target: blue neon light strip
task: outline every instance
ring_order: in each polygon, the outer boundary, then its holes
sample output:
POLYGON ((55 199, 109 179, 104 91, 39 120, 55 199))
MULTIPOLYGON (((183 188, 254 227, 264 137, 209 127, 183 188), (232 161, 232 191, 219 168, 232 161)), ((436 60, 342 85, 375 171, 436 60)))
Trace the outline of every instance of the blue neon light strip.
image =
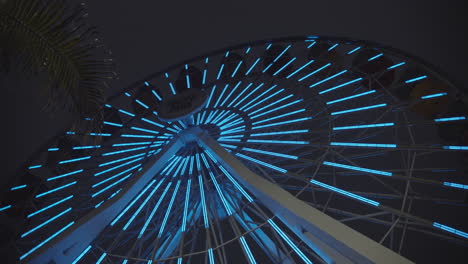
POLYGON ((442 118, 434 119, 435 122, 446 122, 451 121, 466 120, 466 117, 464 116, 460 116, 458 117, 454 117, 442 118))
POLYGON ((224 131, 220 133, 221 135, 230 134, 242 132, 245 130, 245 125, 242 125, 242 126, 230 129, 231 130, 224 131))
POLYGON ((260 60, 260 58, 257 58, 257 59, 248 70, 245 74, 246 76, 250 73, 260 60))
POLYGON ((142 153, 138 154, 131 156, 123 158, 116 160, 111 161, 106 163, 99 164, 98 167, 101 167, 116 163, 130 159, 145 155, 145 153, 142 153))
POLYGON ((328 51, 331 51, 332 50, 340 44, 337 44, 339 43, 335 44, 328 49, 328 51))
POLYGON ((422 96, 421 99, 428 99, 432 98, 439 97, 447 95, 447 93, 435 93, 437 94, 425 95, 427 96, 422 96))
POLYGON ((102 156, 106 156, 118 154, 128 152, 144 149, 149 147, 145 146, 144 146, 142 147, 133 148, 129 149, 123 150, 111 152, 109 152, 101 154, 102 156))
POLYGON ((158 236, 160 239, 162 235, 166 224, 169 216, 172 209, 173 204, 178 191, 179 185, 180 187, 180 179, 177 183, 170 201, 168 208, 167 208, 165 216, 159 231, 158 236))
POLYGON ((352 50, 347 53, 349 55, 355 52, 360 49, 362 48, 360 47, 356 47, 356 48, 352 50))
POLYGON ((288 79, 294 75, 299 72, 303 69, 315 61, 313 60, 311 60, 305 64, 292 73, 285 78, 288 79))
POLYGON ((456 150, 468 150, 468 146, 443 146, 443 149, 456 150))
MULTIPOLYGON (((186 231, 187 215, 188 207, 189 203, 190 195, 191 179, 188 179, 186 190, 186 193, 184 205, 183 217, 182 228, 182 232, 184 232, 186 231)), ((193 160, 192 158, 191 160, 193 160)))
POLYGON ((36 194, 35 198, 39 198, 46 195, 60 190, 68 187, 77 183, 77 181, 74 181, 70 183, 64 185, 51 190, 45 192, 37 195, 36 194))
POLYGON ((169 183, 166 187, 162 194, 159 197, 158 201, 151 212, 147 219, 138 236, 138 239, 140 239, 143 235, 149 224, 154 215, 157 211, 171 185, 171 183, 169 183))
POLYGON ((134 198, 132 202, 110 223, 110 226, 116 225, 114 224, 132 207, 146 192, 156 181, 157 180, 152 180, 145 188, 142 192, 140 192, 136 198, 134 198))
POLYGON ((153 95, 160 101, 162 101, 162 98, 160 96, 156 91, 152 90, 153 95))
POLYGON ((60 149, 58 148, 49 148, 48 151, 57 151, 60 149))
POLYGON ((213 253, 213 249, 211 248, 208 249, 209 260, 210 264, 215 264, 214 259, 213 253))
POLYGON ((39 229, 53 221, 65 214, 71 211, 72 209, 71 207, 67 209, 45 221, 39 225, 22 234, 21 237, 22 238, 23 238, 35 231, 39 229))
POLYGON ((194 160, 194 156, 190 156, 190 164, 189 171, 189 175, 192 175, 193 173, 194 160))
POLYGON ((296 60, 296 57, 293 58, 283 66, 274 73, 273 72, 273 76, 275 76, 283 70, 289 65, 296 60))
POLYGON ((331 76, 321 80, 309 86, 309 88, 311 88, 321 84, 332 79, 341 75, 347 72, 347 70, 344 70, 331 76))
POLYGON ((252 123, 252 125, 256 125, 262 123, 270 121, 292 115, 305 112, 307 110, 305 109, 300 109, 298 110, 286 113, 281 115, 275 116, 265 119, 258 121, 252 123))
POLYGON ((71 264, 76 264, 92 247, 90 244, 80 255, 76 258, 75 259, 71 264))
POLYGON ((330 145, 333 146, 342 146, 361 147, 368 147, 387 148, 395 148, 398 146, 395 144, 384 144, 366 143, 355 143, 337 142, 330 142, 330 145))
MULTIPOLYGON (((251 117, 253 119, 260 117, 260 116, 268 114, 279 110, 295 104, 303 101, 303 99, 299 99, 289 103, 275 108, 262 113, 256 115, 251 117)), ((272 106, 280 102, 284 99, 286 99, 290 97, 291 96, 288 96, 275 102, 268 106, 272 106)), ((257 110, 255 111, 250 113, 247 115, 251 115, 259 111, 257 111, 257 110)), ((266 107, 262 108, 260 109, 262 110, 266 107)))
POLYGON ((119 127, 124 127, 122 126, 124 125, 111 122, 105 121, 103 123, 107 125, 109 125, 119 127))
POLYGON ((106 257, 107 253, 103 253, 99 259, 97 260, 96 264, 100 264, 104 259, 106 257))
POLYGON ((103 180, 102 181, 95 184, 90 187, 94 188, 97 187, 105 183, 122 175, 128 172, 141 166, 141 163, 130 168, 115 175, 111 177, 108 177, 103 180))
POLYGON ((406 62, 402 62, 391 66, 386 69, 389 70, 402 66, 406 64, 406 62))
POLYGON ((247 160, 249 160, 256 163, 261 165, 275 170, 286 174, 287 170, 281 168, 270 164, 253 158, 239 153, 236 153, 236 156, 238 156, 247 160))
MULTIPOLYGON (((158 189, 163 182, 163 180, 161 180, 155 187, 147 197, 142 203, 125 225, 122 230, 125 231, 134 220, 139 213, 144 207, 146 204, 158 189)), ((172 185, 171 184, 171 182, 169 182, 168 186, 172 185)))
POLYGON ((284 131, 272 132, 260 133, 256 133, 249 135, 252 137, 261 136, 278 135, 282 135, 286 134, 286 135, 290 134, 303 133, 307 133, 310 131, 305 129, 306 130, 296 130, 284 131))
POLYGON ((435 222, 433 224, 434 228, 435 227, 451 233, 465 238, 468 239, 468 233, 464 232, 448 226, 435 222))
POLYGON ((224 62, 220 67, 218 74, 216 79, 219 80, 221 76, 222 72, 224 68, 224 62))
POLYGON ((381 203, 365 198, 360 196, 349 192, 326 184, 315 180, 311 180, 310 182, 317 185, 330 190, 358 200, 372 205, 375 206, 379 206, 380 204, 381 203))
POLYGON ((87 156, 85 157, 77 158, 68 160, 60 161, 59 164, 62 164, 74 162, 84 160, 90 159, 91 157, 92 156, 87 156))
POLYGON ((325 165, 330 166, 347 169, 358 171, 366 172, 370 173, 375 174, 386 176, 390 176, 394 175, 390 172, 381 171, 377 170, 370 169, 359 167, 342 164, 325 161, 322 163, 325 165))
POLYGON ((135 115, 131 113, 121 109, 118 109, 118 111, 129 116, 134 117, 135 115))
POLYGON ((214 175, 210 170, 209 172, 210 178, 211 178, 213 183, 215 186, 217 192, 223 204, 226 211, 229 216, 233 213, 231 208, 229 204, 223 194, 222 190, 221 190, 219 185, 214 175))
POLYGON ((134 100, 140 105, 146 109, 149 109, 149 107, 145 104, 139 100, 137 99, 134 100))
POLYGON ((210 103, 211 100, 216 89, 216 85, 212 85, 214 86, 212 87, 210 95, 207 101, 206 107, 209 107, 210 103))
POLYGON ((317 73, 330 66, 331 66, 331 63, 327 63, 327 64, 312 72, 306 75, 298 80, 300 82, 313 75, 317 73))
POLYGON ((309 144, 309 142, 307 141, 295 141, 277 140, 264 140, 248 139, 247 142, 252 143, 263 143, 280 144, 293 144, 302 145, 309 144))
POLYGON ((312 43, 307 46, 307 50, 308 49, 315 45, 317 42, 312 40, 305 40, 307 41, 311 41, 312 43))
POLYGON ((360 111, 371 109, 383 107, 387 106, 388 105, 384 103, 382 104, 373 105, 369 106, 363 107, 351 109, 336 112, 332 112, 331 115, 337 115, 342 114, 355 112, 360 111))
POLYGON ((369 62, 374 60, 384 55, 382 54, 384 53, 379 53, 381 54, 378 54, 368 59, 369 62))
MULTIPOLYGON (((247 103, 243 106, 238 109, 242 110, 244 109, 252 103, 255 102, 255 101, 263 96, 268 93, 278 85, 275 85, 277 84, 273 85, 265 91, 258 96, 254 98, 247 103)), ((249 108, 245 110, 251 109, 249 108)), ((284 90, 283 88, 282 90, 284 90)))
POLYGON ((251 85, 252 87, 253 83, 250 83, 243 89, 242 90, 235 99, 230 102, 227 107, 231 107, 231 105, 237 101, 237 99, 241 97, 250 87, 251 85))
POLYGON ((313 264, 301 250, 293 243, 290 239, 276 224, 272 219, 268 219, 268 222, 274 229, 287 243, 298 255, 305 263, 309 264, 313 264))
POLYGON ((25 258, 38 249, 51 240, 63 232, 75 223, 76 222, 72 221, 64 227, 37 245, 29 251, 21 256, 20 259, 21 260, 25 259, 25 258))
MULTIPOLYGON (((203 214, 204 224, 205 229, 208 229, 209 225, 209 221, 208 220, 206 204, 204 190, 202 176, 200 175, 198 176, 200 192, 201 197, 202 209, 203 214)), ((200 159, 197 159, 197 164, 199 160, 200 159)), ((198 158, 198 154, 196 157, 198 158)), ((200 168, 199 166, 198 168, 200 168)))
POLYGON ((111 188, 127 179, 131 176, 132 176, 132 173, 131 173, 126 176, 111 184, 97 192, 91 195, 92 198, 93 196, 93 198, 106 191, 111 188))
POLYGON ((320 95, 334 90, 345 86, 351 84, 355 83, 362 80, 364 78, 360 77, 358 78, 357 78, 353 80, 346 82, 342 84, 340 84, 331 88, 324 90, 318 93, 320 94, 320 95))
POLYGON ((279 59, 291 46, 292 45, 288 45, 273 61, 273 62, 268 65, 262 72, 264 73, 279 59))
MULTIPOLYGON (((282 98, 264 106, 256 110, 249 113, 247 114, 250 116, 254 115, 255 113, 260 112, 267 108, 269 108, 277 104, 294 96, 295 95, 290 94, 290 95, 283 97, 282 98)), ((284 105, 280 107, 279 107, 269 110, 270 111, 274 111, 280 109, 284 107, 284 105)), ((264 113, 260 114, 263 115, 264 113)))
POLYGON ((384 127, 393 126, 396 124, 392 123, 379 123, 377 124, 360 125, 348 126, 338 127, 334 127, 333 130, 340 130, 357 129, 367 128, 384 127))
POLYGON ((243 62, 242 60, 241 60, 236 67, 231 76, 231 78, 234 78, 235 75, 243 62))
POLYGON ((427 77, 427 75, 425 75, 411 79, 405 81, 405 83, 408 83, 406 84, 410 83, 420 80, 428 78, 427 77))
POLYGON ((113 136, 111 134, 105 133, 90 133, 87 135, 94 136, 113 136))
POLYGON ((71 195, 54 203, 50 205, 36 211, 27 215, 27 218, 29 218, 40 213, 49 209, 70 199, 74 197, 75 196, 71 195))
POLYGON ((73 150, 88 149, 98 148, 102 147, 99 145, 95 145, 97 146, 83 146, 73 147, 73 150))
POLYGON ((220 101, 227 89, 229 85, 230 84, 226 84, 223 89, 219 97, 218 98, 218 99, 215 104, 214 107, 215 108, 217 107, 220 101))
POLYGON ((8 206, 0 207, 0 212, 8 209, 12 207, 11 205, 6 205, 8 206))
POLYGON ((239 81, 235 86, 224 100, 220 105, 221 106, 223 106, 231 96, 237 89, 242 82, 243 81, 239 81))
POLYGON ((243 235, 242 237, 241 235, 240 240, 245 251, 248 257, 251 264, 256 264, 256 261, 243 235))
MULTIPOLYGON (((236 187, 244 196, 249 202, 253 202, 253 200, 251 196, 244 190, 230 174, 230 173, 227 172, 223 166, 219 165, 219 167, 222 171, 227 178, 228 176, 228 178, 236 187)), ((215 161, 216 161, 211 155, 210 155, 214 162, 215 161)))
POLYGON ((267 155, 280 157, 297 160, 299 158, 296 156, 290 155, 274 152, 260 150, 256 149, 248 148, 245 147, 241 149, 243 150, 267 155))
POLYGON ((25 185, 21 185, 12 187, 10 190, 12 191, 22 189, 27 187, 26 183, 25 185))
MULTIPOLYGON (((244 110, 245 112, 246 110, 246 112, 260 104, 271 98, 284 91, 286 89, 281 89, 279 90, 265 98, 257 102, 244 110)), ((258 97, 256 98, 260 98, 263 94, 258 97)), ((246 105, 244 107, 248 105, 246 103, 246 105)), ((251 102, 254 101, 253 99, 251 102)), ((276 85, 275 86, 276 88, 276 85)), ((242 111, 242 108, 241 109, 242 111)))
POLYGON ((443 185, 456 188, 464 189, 468 190, 468 185, 460 184, 458 183, 444 182, 443 181, 443 185))
POLYGON ((365 92, 350 96, 335 100, 327 102, 325 103, 328 105, 351 99, 363 96, 377 92, 375 91, 377 90, 373 90, 365 92))
POLYGON ((252 129, 257 129, 269 127, 281 125, 293 123, 298 122, 304 121, 312 119, 311 117, 306 117, 304 118, 295 119, 291 120, 285 121, 269 124, 265 125, 257 126, 252 127, 252 129))
POLYGON ((130 127, 130 129, 140 131, 146 132, 154 134, 159 134, 159 132, 157 131, 147 129, 136 127, 132 127, 134 126, 130 127))
POLYGON ((112 147, 119 147, 126 146, 143 145, 147 145, 153 143, 149 141, 145 142, 137 142, 125 143, 113 144, 112 147))
POLYGON ((248 98, 254 93, 261 87, 265 84, 263 83, 260 84, 249 93, 248 95, 243 98, 233 106, 235 107, 233 108, 237 108, 239 105, 240 104, 245 100, 248 98))
POLYGON ((176 93, 176 92, 172 83, 173 82, 170 82, 168 73, 166 71, 165 76, 168 82, 173 95, 177 94, 176 93))
POLYGON ((159 127, 164 128, 165 126, 161 124, 155 122, 145 118, 141 118, 142 121, 146 122, 159 127))

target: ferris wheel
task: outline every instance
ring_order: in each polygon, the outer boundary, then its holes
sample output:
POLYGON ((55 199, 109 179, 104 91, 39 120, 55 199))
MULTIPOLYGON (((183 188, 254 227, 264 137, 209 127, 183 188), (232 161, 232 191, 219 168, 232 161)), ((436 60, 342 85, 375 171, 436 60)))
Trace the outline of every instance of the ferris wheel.
POLYGON ((368 42, 329 37, 310 36, 253 42, 218 51, 178 64, 135 83, 107 102, 102 130, 94 132, 67 131, 56 138, 32 160, 23 173, 6 191, 0 206, 0 215, 9 225, 11 255, 21 263, 280 263, 411 263, 429 255, 462 254, 468 247, 467 193, 468 135, 466 96, 432 68, 414 57, 392 48, 368 42), (451 251, 434 250, 450 244, 451 251), (413 249, 427 247, 424 253, 413 249))

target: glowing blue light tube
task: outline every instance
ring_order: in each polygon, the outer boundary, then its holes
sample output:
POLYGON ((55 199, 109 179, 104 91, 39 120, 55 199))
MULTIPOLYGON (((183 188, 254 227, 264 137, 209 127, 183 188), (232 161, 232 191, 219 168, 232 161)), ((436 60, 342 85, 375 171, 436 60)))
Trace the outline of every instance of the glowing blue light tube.
MULTIPOLYGON (((303 101, 303 99, 299 99, 297 100, 296 100, 287 104, 283 105, 267 111, 256 115, 251 117, 253 119, 260 117, 260 116, 268 114, 279 110, 295 104, 303 101)), ((256 111, 249 113, 248 115, 254 114, 256 111)), ((282 101, 282 99, 281 99, 276 102, 278 102, 282 101)), ((277 103, 274 103, 269 106, 271 106, 277 103)), ((289 96, 285 97, 283 98, 289 98, 289 96)))
POLYGON ((305 40, 308 41, 313 42, 307 46, 307 50, 308 49, 315 45, 317 42, 312 40, 305 40))
POLYGON ((149 109, 149 107, 145 104, 139 100, 137 99, 134 100, 140 105, 146 109, 149 109))
POLYGON ((165 127, 164 125, 160 124, 145 118, 141 118, 141 120, 150 124, 163 128, 165 127))
POLYGON ((103 184, 122 175, 128 172, 141 166, 142 165, 141 163, 134 166, 115 175, 111 177, 108 177, 101 181, 91 186, 93 188, 98 187, 98 186, 103 184))
POLYGON ((204 163, 207 169, 208 168, 209 170, 210 167, 208 163, 204 154, 202 153, 199 155, 201 156, 204 163))
POLYGON ((281 118, 292 115, 305 112, 307 110, 305 109, 300 109, 298 110, 286 113, 281 115, 275 116, 269 118, 254 122, 251 124, 255 125, 266 122, 281 118))
POLYGON ((22 189, 27 187, 27 185, 18 185, 20 186, 15 186, 10 189, 12 191, 22 189))
POLYGON ((136 138, 156 138, 156 136, 145 135, 141 135, 127 134, 122 134, 121 137, 136 138))
POLYGON ((21 256, 20 259, 21 260, 22 260, 38 249, 51 240, 63 232, 75 223, 76 222, 72 221, 64 227, 37 245, 29 251, 21 256))
POLYGON ((359 50, 360 49, 362 48, 360 47, 356 47, 356 48, 352 50, 347 53, 349 55, 359 50))
POLYGON ((107 253, 103 253, 97 261, 96 264, 100 264, 104 259, 106 257, 107 253))
POLYGON ((289 155, 275 152, 265 151, 251 148, 247 148, 245 147, 241 149, 247 151, 252 152, 259 153, 272 156, 283 157, 285 158, 297 160, 298 158, 297 156, 289 155))
POLYGON ((384 55, 382 54, 384 53, 379 53, 381 54, 378 54, 368 59, 369 62, 374 60, 384 55))
POLYGON ((235 86, 224 100, 220 105, 221 106, 223 106, 231 96, 236 90, 242 82, 243 81, 239 81, 235 86))
POLYGON ((381 203, 365 198, 360 196, 349 192, 326 184, 315 180, 311 180, 310 182, 317 185, 330 190, 358 200, 372 205, 375 206, 379 206, 380 204, 381 203))
POLYGON ((443 146, 443 149, 456 150, 468 150, 468 146, 443 146))
POLYGON ((245 100, 248 98, 254 93, 261 87, 265 84, 263 83, 260 84, 255 88, 246 96, 244 97, 238 102, 234 105, 234 108, 237 108, 239 105, 240 104, 245 100))
POLYGON ((190 195, 191 179, 188 179, 186 190, 186 193, 184 205, 183 217, 182 228, 182 232, 185 232, 186 230, 187 217, 188 207, 189 203, 190 195))
POLYGON ((311 60, 305 64, 292 73, 285 78, 288 79, 294 75, 299 72, 303 69, 315 61, 313 60, 311 60))
POLYGON ((233 78, 237 72, 243 62, 242 60, 241 60, 236 67, 231 76, 231 78, 233 78))
POLYGON ((350 96, 335 100, 327 102, 325 103, 328 105, 351 99, 363 96, 377 92, 375 91, 377 90, 373 90, 365 92, 350 96))
POLYGON ((218 72, 217 78, 215 79, 219 80, 221 76, 222 72, 224 68, 224 62, 220 67, 219 71, 218 72))
MULTIPOLYGON (((278 85, 275 85, 277 84, 273 85, 265 91, 258 96, 257 96, 248 102, 243 106, 238 109, 242 110, 252 103, 254 102, 265 95, 266 94, 268 93, 278 85)), ((281 89, 282 92, 285 89, 281 89)))
POLYGON ((210 264, 215 264, 214 259, 213 253, 213 249, 211 248, 208 249, 209 260, 210 264))
POLYGON ((145 142, 135 142, 125 143, 113 144, 112 147, 119 147, 126 146, 143 145, 147 145, 153 143, 149 141, 145 142))
POLYGON ((36 211, 27 215, 27 218, 29 218, 40 213, 45 211, 51 208, 68 200, 74 197, 75 196, 71 195, 54 203, 50 205, 36 211))
POLYGON ((345 86, 362 80, 364 78, 360 77, 355 79, 342 84, 340 84, 331 88, 324 90, 318 93, 320 94, 320 95, 334 90, 345 86))
POLYGON ((8 206, 0 207, 0 212, 8 209, 12 207, 11 205, 6 205, 8 206))
POLYGON ((256 261, 243 235, 242 237, 241 235, 240 240, 242 245, 246 253, 251 264, 256 264, 256 261))
POLYGON ((257 58, 256 60, 248 70, 245 74, 246 76, 250 73, 260 60, 260 58, 257 58))
POLYGON ((123 158, 116 160, 111 161, 106 163, 99 164, 98 167, 101 167, 116 163, 130 159, 144 155, 145 155, 145 153, 141 153, 139 154, 138 154, 131 156, 123 158))
POLYGON ((206 107, 209 107, 210 103, 211 100, 216 89, 216 85, 212 85, 214 86, 212 87, 210 95, 207 101, 206 107))
POLYGON ((301 250, 293 243, 290 239, 276 224, 272 219, 268 219, 268 222, 274 229, 287 243, 301 258, 305 263, 309 264, 313 264, 301 250))
POLYGON ((420 80, 428 78, 427 77, 427 75, 425 75, 411 79, 405 81, 405 83, 408 83, 406 84, 410 83, 420 80))
POLYGON ((171 210, 180 185, 180 179, 177 183, 172 196, 168 207, 159 231, 158 236, 160 239, 162 235, 169 216, 171 210))
POLYGON ((298 80, 300 82, 313 75, 317 73, 330 66, 331 66, 331 63, 327 63, 327 64, 312 72, 304 76, 298 80))
POLYGON ((274 123, 263 125, 257 126, 253 126, 252 129, 259 129, 269 127, 283 125, 298 122, 304 121, 312 119, 311 117, 306 117, 302 118, 296 119, 285 121, 274 123))
POLYGON ((390 70, 406 64, 406 62, 402 62, 391 66, 386 69, 389 70, 390 70))
POLYGON ((296 60, 296 57, 293 58, 279 69, 274 73, 273 72, 273 76, 275 76, 283 70, 289 65, 296 60))
POLYGON ((73 150, 90 149, 95 148, 99 148, 102 146, 98 145, 95 145, 97 146, 83 146, 73 147, 73 150))
POLYGON ((235 154, 235 155, 240 157, 251 161, 261 165, 275 170, 286 174, 287 170, 283 169, 265 162, 261 161, 245 155, 238 153, 235 154))
POLYGON ((395 148, 398 146, 395 144, 384 144, 366 143, 355 143, 337 142, 330 142, 330 145, 333 146, 342 146, 361 147, 368 147, 387 148, 395 148))
POLYGON ((468 190, 468 185, 460 184, 458 183, 444 182, 443 181, 443 185, 456 188, 464 189, 468 190))
MULTIPOLYGON (((157 180, 152 180, 138 195, 136 198, 134 198, 132 202, 110 223, 110 226, 112 226, 127 212, 146 192, 156 181, 157 180)), ((161 183, 165 179, 162 179, 161 183)))
POLYGON ((194 156, 190 156, 190 164, 189 171, 189 175, 192 175, 193 173, 194 160, 194 156))
POLYGON ((118 109, 118 111, 129 116, 134 117, 135 115, 131 113, 121 109, 118 109))
POLYGON ((71 211, 72 209, 71 207, 54 216, 50 218, 46 221, 42 222, 42 223, 26 232, 21 235, 21 238, 23 238, 35 231, 39 229, 53 221, 65 214, 71 211))
POLYGON ((152 90, 153 95, 160 101, 162 101, 162 98, 161 97, 156 91, 152 90))
POLYGON ((248 139, 247 142, 252 143, 263 143, 280 144, 293 144, 302 145, 309 144, 309 142, 307 141, 294 141, 276 140, 262 140, 248 139))
POLYGON ((311 88, 323 83, 330 80, 343 74, 347 72, 347 70, 344 70, 331 76, 321 80, 309 86, 309 88, 311 88))
POLYGON ((369 106, 356 108, 340 111, 336 112, 332 112, 331 115, 337 115, 342 114, 355 112, 360 111, 371 109, 383 107, 387 106, 388 105, 384 103, 382 104, 373 105, 369 106))
POLYGON ((249 83, 238 95, 236 98, 229 103, 227 107, 231 107, 231 105, 237 101, 237 99, 241 97, 250 87, 251 85, 252 87, 253 83, 249 83))
POLYGON ((262 72, 264 73, 279 59, 291 46, 292 45, 288 45, 273 61, 273 62, 268 65, 262 72))
POLYGON ((234 128, 231 129, 226 131, 222 131, 220 134, 222 135, 231 134, 242 132, 245 130, 245 125, 242 125, 242 126, 234 128))
POLYGON ((110 122, 106 121, 102 122, 107 125, 109 125, 119 127, 123 127, 123 125, 121 124, 110 122))
POLYGON ((367 128, 384 127, 393 126, 396 124, 392 123, 377 123, 379 124, 374 124, 360 125, 348 126, 338 127, 334 127, 333 130, 340 130, 357 129, 367 128))
POLYGON ((59 187, 53 189, 39 194, 35 196, 35 198, 39 198, 46 195, 60 190, 68 187, 73 185, 77 183, 77 181, 74 181, 72 182, 59 187))
MULTIPOLYGON (((290 95, 283 97, 281 97, 281 99, 275 101, 260 108, 254 111, 247 113, 247 115, 251 116, 258 112, 260 112, 267 108, 269 108, 277 104, 294 96, 295 95, 290 94, 290 95)), ((270 110, 268 111, 272 111, 280 109, 284 107, 285 106, 281 106, 270 110)), ((264 114, 263 112, 262 114, 264 114)))
POLYGON ((425 95, 427 96, 422 96, 421 99, 428 99, 432 98, 439 97, 447 95, 447 93, 435 93, 437 94, 425 95))
MULTIPOLYGON (((155 187, 146 198, 134 213, 132 216, 125 225, 122 230, 125 231, 134 220, 139 213, 144 207, 158 189, 163 182, 164 181, 164 177, 155 187)), ((171 182, 169 182, 168 186, 172 185, 171 184, 171 182)))
POLYGON ((76 264, 92 247, 90 244, 80 255, 76 258, 75 259, 71 264, 76 264))
POLYGON ((387 176, 391 176, 394 175, 390 172, 381 171, 377 170, 370 169, 359 167, 342 164, 332 162, 324 161, 323 164, 329 166, 330 166, 347 169, 358 171, 366 172, 379 175, 387 176))
POLYGON ((112 152, 109 152, 101 154, 102 156, 106 156, 118 154, 128 152, 139 150, 147 148, 147 146, 142 146, 144 147, 139 147, 123 150, 116 151, 112 152))
MULTIPOLYGON (((216 122, 214 123, 218 125, 218 127, 221 126, 227 122, 231 121, 233 118, 237 116, 237 114, 236 113, 232 113, 232 114, 218 123, 216 122)), ((239 120, 239 119, 240 118, 236 119, 239 120)))
POLYGON ((468 239, 468 233, 464 232, 448 226, 435 222, 433 224, 434 228, 435 227, 451 233, 465 238, 468 239))
POLYGON ((86 156, 84 157, 78 158, 67 160, 61 161, 57 164, 62 164, 75 162, 77 161, 86 160, 91 158, 91 156, 86 156))
POLYGON ((284 131, 272 132, 260 133, 256 133, 249 135, 252 137, 261 136, 278 135, 282 135, 286 134, 286 135, 290 134, 303 133, 307 133, 310 131, 306 129, 304 130, 296 130, 284 131))
POLYGON ((49 148, 48 151, 57 151, 60 149, 58 148, 49 148))
POLYGON ((151 133, 155 134, 159 134, 159 132, 157 131, 146 129, 132 126, 131 128, 130 126, 130 129, 140 131, 151 133))
MULTIPOLYGON (((198 177, 199 185, 202 207, 203 217, 204 221, 204 225, 205 229, 208 229, 209 225, 209 221, 208 220, 206 204, 204 190, 202 177, 200 174, 198 177)), ((198 163, 198 158, 197 161, 198 163)))
POLYGON ((209 172, 210 178, 211 178, 213 183, 220 198, 226 211, 226 212, 229 216, 233 213, 231 208, 229 204, 223 194, 222 190, 221 190, 219 185, 214 175, 210 170, 209 172))
POLYGON ((93 198, 106 191, 118 184, 122 182, 132 176, 132 173, 131 173, 126 176, 111 184, 97 192, 91 195, 92 197, 93 198))
MULTIPOLYGON (((265 98, 257 102, 244 110, 246 112, 260 104, 275 96, 280 93, 284 91, 286 89, 281 89, 279 90, 265 98)), ((246 103, 245 107, 247 105, 246 103)), ((260 95, 259 97, 261 97, 260 95)))
POLYGON ((143 235, 151 220, 154 216, 154 215, 157 211, 171 185, 171 183, 169 183, 166 187, 162 194, 159 197, 158 201, 154 207, 150 214, 147 218, 144 225, 141 230, 138 236, 138 239, 140 239, 143 235))
POLYGON ((112 134, 106 133, 90 133, 87 135, 94 136, 112 136, 112 134))
POLYGON ((328 49, 328 51, 331 51, 332 50, 340 44, 337 43, 335 44, 328 49))
POLYGON ((223 89, 214 106, 214 108, 216 108, 221 100, 221 99, 226 91, 229 85, 230 84, 226 84, 223 89))
MULTIPOLYGON (((219 165, 219 167, 222 171, 227 178, 228 176, 228 178, 235 186, 244 196, 249 202, 253 202, 253 200, 251 196, 244 190, 242 186, 240 186, 234 178, 227 172, 223 166, 219 165)), ((215 161, 215 160, 212 156, 213 161, 215 161)))
POLYGON ((442 118, 434 119, 435 122, 446 122, 451 121, 466 120, 466 117, 464 116, 460 116, 458 117, 454 117, 442 118))

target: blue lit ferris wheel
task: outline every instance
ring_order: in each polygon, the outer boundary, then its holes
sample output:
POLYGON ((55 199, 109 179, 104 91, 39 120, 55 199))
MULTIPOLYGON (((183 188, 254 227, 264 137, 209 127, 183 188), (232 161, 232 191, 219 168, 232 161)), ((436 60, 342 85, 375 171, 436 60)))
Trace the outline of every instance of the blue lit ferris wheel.
POLYGON ((467 168, 468 135, 466 97, 440 74, 417 59, 394 49, 366 42, 324 37, 304 37, 262 41, 233 47, 187 61, 139 81, 105 104, 105 118, 101 132, 68 131, 56 138, 28 166, 24 174, 8 188, 0 205, 0 214, 10 222, 11 252, 20 263, 351 263, 411 263, 421 257, 412 253, 414 247, 448 244, 463 252, 468 244, 467 219, 461 214, 467 207, 468 180, 465 175, 467 168))

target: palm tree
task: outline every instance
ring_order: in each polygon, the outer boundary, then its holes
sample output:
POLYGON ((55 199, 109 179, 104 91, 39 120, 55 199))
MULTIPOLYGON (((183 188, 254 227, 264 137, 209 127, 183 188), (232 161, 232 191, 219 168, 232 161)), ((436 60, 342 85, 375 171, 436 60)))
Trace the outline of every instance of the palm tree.
POLYGON ((71 9, 64 0, 0 0, 0 70, 8 73, 13 69, 19 69, 21 74, 33 75, 44 74, 48 77, 43 87, 48 99, 44 104, 44 108, 49 111, 68 110, 73 114, 73 127, 82 131, 99 131, 103 113, 102 106, 105 99, 105 92, 109 80, 116 78, 114 63, 110 57, 111 53, 103 44, 99 37, 96 28, 88 26, 86 22, 87 13, 83 3, 71 9), (86 117, 92 117, 93 122, 81 122, 86 117))

